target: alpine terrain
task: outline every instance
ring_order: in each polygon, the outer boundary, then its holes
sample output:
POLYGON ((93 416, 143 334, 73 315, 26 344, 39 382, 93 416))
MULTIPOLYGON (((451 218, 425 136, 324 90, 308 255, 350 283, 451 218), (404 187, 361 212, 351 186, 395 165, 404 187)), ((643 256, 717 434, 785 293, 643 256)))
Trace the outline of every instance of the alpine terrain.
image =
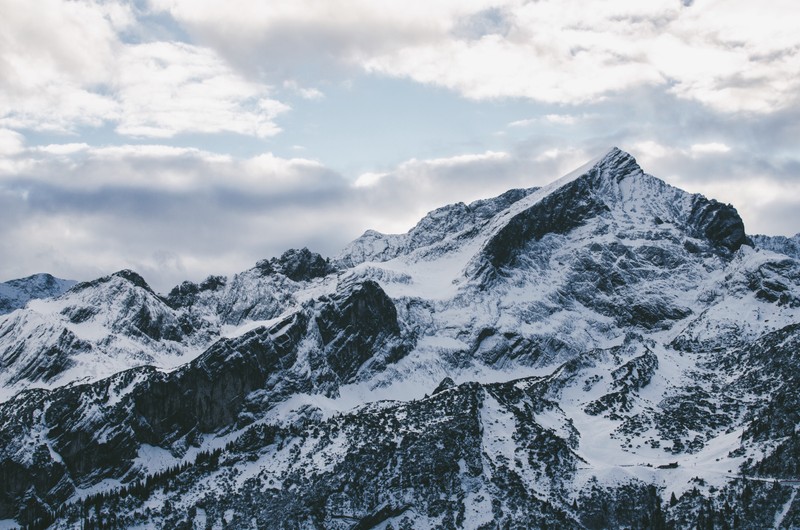
POLYGON ((19 288, 0 324, 0 528, 337 529, 651 528, 797 528, 800 520, 800 238, 749 236, 734 207, 677 189, 644 172, 630 155, 616 148, 544 188, 513 189, 495 198, 446 206, 431 212, 405 235, 366 232, 331 260, 305 249, 288 251, 229 278, 214 275, 200 283, 184 282, 165 294, 155 293, 141 276, 129 270, 70 287, 57 279, 51 291, 19 288))

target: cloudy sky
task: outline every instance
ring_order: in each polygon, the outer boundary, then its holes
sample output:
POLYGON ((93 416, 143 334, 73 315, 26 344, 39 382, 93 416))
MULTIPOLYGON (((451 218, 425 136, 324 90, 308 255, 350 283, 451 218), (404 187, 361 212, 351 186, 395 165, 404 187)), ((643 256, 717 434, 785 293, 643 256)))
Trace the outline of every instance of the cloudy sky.
POLYGON ((424 0, 224 0, 0 0, 0 281, 44 271, 68 278, 89 279, 123 268, 134 268, 161 291, 184 279, 199 280, 212 273, 230 274, 291 247, 306 246, 331 257, 367 228, 402 233, 434 206, 496 195, 509 188, 543 185, 614 145, 633 153, 645 170, 679 187, 735 204, 752 234, 791 235, 800 231, 800 6, 795 0, 606 0, 424 0))

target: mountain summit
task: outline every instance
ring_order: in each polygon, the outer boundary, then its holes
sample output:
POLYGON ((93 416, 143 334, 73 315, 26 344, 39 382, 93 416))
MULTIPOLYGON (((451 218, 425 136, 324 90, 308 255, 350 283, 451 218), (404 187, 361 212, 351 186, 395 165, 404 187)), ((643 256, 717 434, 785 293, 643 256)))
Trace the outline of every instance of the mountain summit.
POLYGON ((230 278, 212 276, 200 283, 183 282, 164 297, 154 292, 130 270, 79 285, 55 298, 39 300, 0 318, 0 381, 6 392, 0 416, 0 517, 39 527, 69 527, 394 528, 717 528, 800 527, 800 500, 795 501, 795 481, 800 480, 800 372, 796 370, 800 339, 800 265, 784 241, 748 236, 734 207, 677 189, 643 171, 631 155, 616 148, 545 187, 511 190, 497 197, 434 209, 406 234, 365 233, 330 261, 306 249, 289 251, 230 278))

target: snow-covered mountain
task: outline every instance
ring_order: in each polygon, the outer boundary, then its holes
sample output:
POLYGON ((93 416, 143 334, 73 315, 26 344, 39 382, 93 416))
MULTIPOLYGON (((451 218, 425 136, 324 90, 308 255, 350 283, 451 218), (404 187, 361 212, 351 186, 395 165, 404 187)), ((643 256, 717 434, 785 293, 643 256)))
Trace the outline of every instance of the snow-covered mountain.
POLYGON ((60 296, 30 301, 25 308, 13 312, 0 319, 0 381, 5 397, 27 386, 56 387, 70 382, 99 379, 139 364, 157 364, 165 368, 174 367, 186 361, 195 342, 208 342, 205 336, 193 341, 200 333, 153 292, 140 276, 131 271, 121 271, 113 275, 77 285, 60 296))
POLYGON ((67 292, 32 301, 24 308, 0 318, 0 401, 26 388, 54 388, 75 382, 93 382, 129 368, 146 365, 171 370, 195 358, 215 341, 226 335, 240 333, 236 326, 253 327, 259 322, 275 318, 290 306, 298 306, 291 294, 299 289, 302 282, 323 276, 332 270, 330 264, 319 255, 305 249, 287 251, 282 257, 259 262, 254 268, 236 275, 230 279, 213 275, 199 284, 184 282, 165 296, 155 293, 141 276, 131 270, 123 270, 109 276, 76 285, 67 292))
POLYGON ((60 279, 45 273, 41 273, 22 278, 0 283, 0 315, 8 313, 16 309, 22 308, 29 300, 58 296, 76 284, 76 281, 60 279))
POLYGON ((548 186, 508 192, 492 199, 446 206, 430 213, 405 235, 387 235, 369 230, 330 261, 305 249, 288 252, 229 279, 213 276, 198 284, 184 282, 164 297, 153 292, 140 276, 128 270, 78 286, 56 298, 36 301, 0 319, 0 372, 7 396, 0 406, 0 517, 41 527, 282 528, 758 528, 799 526, 800 426, 800 264, 787 245, 762 236, 749 238, 734 207, 681 191, 644 172, 630 155, 615 148, 548 186))

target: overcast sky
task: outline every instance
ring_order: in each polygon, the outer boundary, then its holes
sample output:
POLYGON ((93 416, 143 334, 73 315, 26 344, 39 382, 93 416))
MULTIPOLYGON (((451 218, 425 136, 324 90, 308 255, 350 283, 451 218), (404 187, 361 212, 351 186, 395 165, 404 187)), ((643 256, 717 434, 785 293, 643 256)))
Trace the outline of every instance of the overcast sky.
POLYGON ((615 145, 634 154, 646 171, 684 189, 732 203, 743 216, 748 232, 790 236, 800 231, 800 6, 796 0, 612 0, 608 1, 360 0, 143 0, 131 1, 0 0, 0 281, 44 271, 81 281, 131 267, 162 292, 183 279, 199 280, 212 273, 231 274, 291 247, 307 246, 330 257, 369 227, 386 232, 404 232, 429 210, 445 204, 493 196, 510 188, 543 185, 615 145))

